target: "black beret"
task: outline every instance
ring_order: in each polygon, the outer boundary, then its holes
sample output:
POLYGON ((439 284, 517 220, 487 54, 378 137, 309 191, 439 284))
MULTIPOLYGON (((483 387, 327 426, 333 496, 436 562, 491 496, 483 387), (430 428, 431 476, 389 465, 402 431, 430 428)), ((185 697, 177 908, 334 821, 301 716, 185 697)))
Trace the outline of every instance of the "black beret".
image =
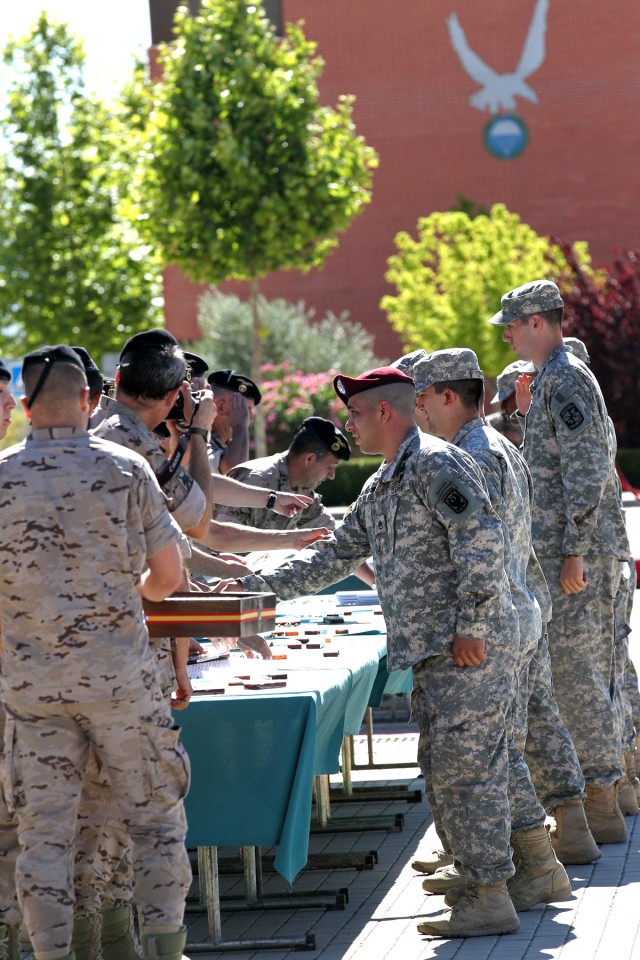
POLYGON ((48 362, 52 363, 57 362, 62 362, 76 366, 84 373, 84 366, 82 360, 76 352, 71 346, 64 344, 59 344, 54 346, 47 345, 29 353, 24 357, 22 369, 23 377, 26 370, 33 365, 48 362))
POLYGON ((193 353, 185 351, 184 354, 186 360, 192 376, 199 377, 204 377, 208 369, 208 364, 203 358, 193 353))
POLYGON ((141 332, 134 335, 127 340, 122 349, 120 356, 120 360, 127 355, 135 353, 139 354, 155 348, 165 348, 171 346, 179 346, 178 342, 174 336, 167 330, 163 328, 157 328, 150 330, 141 332))
POLYGON ((234 369, 226 369, 212 372, 207 378, 208 382, 212 387, 219 386, 231 391, 239 393, 252 400, 256 406, 261 402, 262 396, 258 387, 254 381, 247 376, 239 374, 234 369))
POLYGON ((11 380, 12 376, 10 371, 2 360, 0 360, 0 380, 7 381, 11 380))
POLYGON ((334 389, 344 404, 348 404, 349 399, 359 393, 394 383, 404 383, 415 387, 415 381, 397 368, 386 366, 367 371, 355 378, 339 375, 334 378, 333 383, 334 389))
POLYGON ((74 346, 72 349, 76 352, 82 361, 85 373, 94 372, 100 372, 98 367, 86 349, 80 346, 74 346))
POLYGON ((343 461, 348 461, 352 453, 346 436, 329 420, 315 415, 304 420, 300 427, 298 432, 305 430, 313 435, 327 450, 331 454, 343 461))

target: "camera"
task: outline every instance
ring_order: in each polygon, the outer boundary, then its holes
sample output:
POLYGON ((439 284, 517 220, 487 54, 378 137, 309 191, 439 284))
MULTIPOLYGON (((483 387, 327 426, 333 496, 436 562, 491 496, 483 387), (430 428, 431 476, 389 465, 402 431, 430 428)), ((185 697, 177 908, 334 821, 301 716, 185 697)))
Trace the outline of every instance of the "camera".
POLYGON ((103 383, 102 393, 106 396, 112 399, 115 399, 116 386, 115 385, 115 380, 111 378, 104 378, 103 383))
MULTIPOLYGON (((181 393, 179 393, 175 402, 165 419, 171 421, 175 421, 180 422, 185 420, 184 403, 183 397, 181 393)), ((201 400, 199 391, 190 391, 194 406, 194 415, 197 410, 201 400)))

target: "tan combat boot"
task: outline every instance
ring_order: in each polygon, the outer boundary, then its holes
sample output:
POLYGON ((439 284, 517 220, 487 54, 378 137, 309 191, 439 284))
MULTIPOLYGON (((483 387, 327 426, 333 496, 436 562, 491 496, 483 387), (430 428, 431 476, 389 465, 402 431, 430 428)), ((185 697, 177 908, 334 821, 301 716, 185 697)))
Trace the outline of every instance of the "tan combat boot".
POLYGON ((121 906, 102 912, 102 923, 101 938, 102 960, 138 960, 143 956, 134 932, 131 905, 126 904, 121 906))
POLYGON ((186 928, 182 927, 179 932, 170 934, 143 934, 142 941, 143 957, 147 960, 190 960, 182 952, 186 943, 186 928))
POLYGON ((448 938, 466 938, 480 936, 493 936, 515 932, 520 924, 515 910, 508 893, 506 882, 488 885, 470 884, 453 908, 449 916, 441 920, 421 922, 417 928, 420 933, 431 937, 448 938))
POLYGON ((636 795, 636 803, 640 805, 640 780, 637 775, 637 771, 636 767, 638 761, 636 751, 624 754, 624 762, 626 774, 626 778, 633 788, 636 795))
POLYGON ((442 867, 453 865, 453 857, 440 848, 433 851, 431 855, 424 860, 414 860, 411 864, 412 869, 417 872, 423 874, 432 874, 442 867))
POLYGON ((8 924, 0 923, 0 960, 19 960, 20 955, 19 936, 19 928, 8 924))
MULTIPOLYGON (((556 858, 546 828, 541 826, 511 834, 510 842, 512 846, 515 874, 507 883, 507 888, 516 912, 525 911, 539 903, 549 903, 568 899, 572 893, 570 883, 564 868, 556 858)), ((445 903, 453 907, 466 893, 465 886, 451 886, 445 897, 445 903)))
POLYGON ((557 858, 562 864, 584 864, 593 862, 601 857, 601 852, 597 846, 589 828, 585 814, 583 800, 576 798, 557 806, 554 813, 556 824, 550 835, 551 843, 557 858))
POLYGON ((458 886, 465 883, 462 876, 454 865, 450 865, 439 869, 429 876, 424 879, 422 883, 423 890, 429 893, 438 894, 444 894, 453 886, 458 886))
POLYGON ((564 867, 557 859, 553 849, 545 825, 512 834, 510 840, 513 850, 513 859, 516 870, 514 875, 506 884, 516 911, 524 911, 539 903, 550 903, 567 899, 572 895, 571 886, 564 867))
POLYGON ((73 955, 76 960, 98 960, 100 956, 100 914, 79 914, 74 916, 71 945, 73 955))
POLYGON ((586 819, 594 839, 598 843, 622 843, 627 841, 627 833, 624 818, 617 800, 618 785, 615 783, 606 788, 600 788, 590 785, 586 786, 587 796, 585 803, 586 819))

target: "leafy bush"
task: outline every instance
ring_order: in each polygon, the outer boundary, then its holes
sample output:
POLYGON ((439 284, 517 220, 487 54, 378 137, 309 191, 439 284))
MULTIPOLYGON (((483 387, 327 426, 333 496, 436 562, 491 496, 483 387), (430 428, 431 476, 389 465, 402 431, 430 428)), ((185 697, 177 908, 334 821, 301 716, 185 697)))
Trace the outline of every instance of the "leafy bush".
POLYGON ((378 468, 382 461, 381 457, 368 456, 355 458, 345 463, 341 463, 337 469, 335 479, 325 481, 317 490, 322 495, 324 506, 347 506, 354 502, 360 493, 365 482, 378 468))
MULTIPOLYGON (((349 321, 346 312, 337 316, 330 312, 323 318, 315 320, 315 312, 301 301, 295 304, 282 299, 268 300, 260 295, 257 302, 261 320, 262 356, 264 363, 279 366, 287 363, 290 369, 316 373, 339 369, 352 375, 381 364, 373 349, 374 337, 360 325, 349 321)), ((250 304, 240 300, 237 296, 224 294, 213 286, 200 297, 198 309, 198 322, 204 336, 190 347, 208 360, 212 369, 233 368, 248 373, 251 359, 250 349, 252 329, 252 318, 250 304)))
POLYGON ((323 373, 305 373, 290 369, 289 365, 285 363, 278 366, 266 364, 261 367, 263 376, 260 385, 263 396, 262 404, 264 413, 267 442, 269 453, 277 452, 287 448, 296 429, 305 418, 313 415, 327 418, 342 428, 344 424, 346 408, 336 395, 332 385, 334 371, 323 373))

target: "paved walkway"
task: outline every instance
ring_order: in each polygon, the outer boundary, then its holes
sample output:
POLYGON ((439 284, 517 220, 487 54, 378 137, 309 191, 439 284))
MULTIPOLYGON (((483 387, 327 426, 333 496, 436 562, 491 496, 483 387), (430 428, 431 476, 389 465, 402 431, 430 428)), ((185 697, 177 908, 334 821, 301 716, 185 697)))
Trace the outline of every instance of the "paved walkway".
MULTIPOLYGON (((626 819, 630 835, 629 843, 603 847, 603 857, 593 865, 568 867, 574 893, 572 900, 520 914, 521 930, 509 936, 452 941, 429 940, 417 934, 416 925, 420 919, 440 913, 444 906, 443 897, 425 895, 409 864, 419 851, 426 852, 436 844, 428 806, 425 801, 416 804, 398 801, 332 805, 332 817, 402 813, 405 827, 399 832, 367 831, 311 837, 311 853, 376 850, 378 861, 372 869, 344 869, 304 871, 293 887, 297 891, 348 889, 349 900, 343 910, 287 909, 222 915, 224 939, 315 936, 316 950, 307 954, 322 960, 454 960, 613 960, 640 960, 640 817, 626 819)), ((397 726, 395 732, 375 735, 375 762, 405 762, 415 758, 417 734, 397 726)), ((354 775, 354 783, 405 784, 413 791, 422 785, 408 769, 378 773, 360 771, 354 775)), ((242 951, 233 954, 241 960, 263 956, 275 960, 296 955, 294 950, 242 951)), ((206 939, 206 924, 202 918, 190 918, 189 940, 206 939)), ((287 889, 278 875, 266 874, 265 893, 284 893, 287 889)), ((238 878, 222 877, 223 893, 239 893, 242 888, 238 878)), ((197 957, 223 957, 223 952, 197 953, 197 957)), ((362 737, 355 753, 364 761, 362 737)))
MULTIPOLYGON (((332 805, 332 817, 403 814, 404 826, 400 832, 366 831, 311 836, 310 852, 376 851, 378 862, 370 869, 305 870, 294 884, 295 891, 348 889, 348 902, 343 910, 286 909, 222 915, 224 939, 315 936, 316 949, 305 954, 317 960, 548 960, 640 960, 640 816, 626 819, 630 840, 625 844, 603 846, 601 859, 592 865, 567 867, 574 894, 571 900, 519 914, 521 927, 514 935, 453 941, 429 940, 417 934, 416 925, 420 919, 440 913, 445 904, 442 897, 425 895, 409 864, 419 852, 429 852, 436 842, 427 802, 381 801, 332 805)), ((392 723, 376 731, 374 751, 375 762, 411 763, 415 759, 417 734, 407 725, 392 723)), ((353 777, 354 785, 371 784, 407 785, 411 790, 422 789, 417 768, 378 771, 356 771, 353 777)), ((240 960, 283 960, 298 954, 291 950, 243 950, 233 954, 240 960)), ((640 591, 636 592, 631 650, 636 667, 640 669, 640 591)), ((189 917, 189 941, 206 940, 206 920, 189 917)), ((265 874, 265 893, 286 893, 285 884, 276 874, 265 874)), ((223 876, 223 893, 241 894, 243 884, 235 877, 223 876)), ((356 738, 356 762, 366 762, 365 738, 356 738)), ((218 958, 225 955, 221 952, 190 953, 194 957, 218 958)))

